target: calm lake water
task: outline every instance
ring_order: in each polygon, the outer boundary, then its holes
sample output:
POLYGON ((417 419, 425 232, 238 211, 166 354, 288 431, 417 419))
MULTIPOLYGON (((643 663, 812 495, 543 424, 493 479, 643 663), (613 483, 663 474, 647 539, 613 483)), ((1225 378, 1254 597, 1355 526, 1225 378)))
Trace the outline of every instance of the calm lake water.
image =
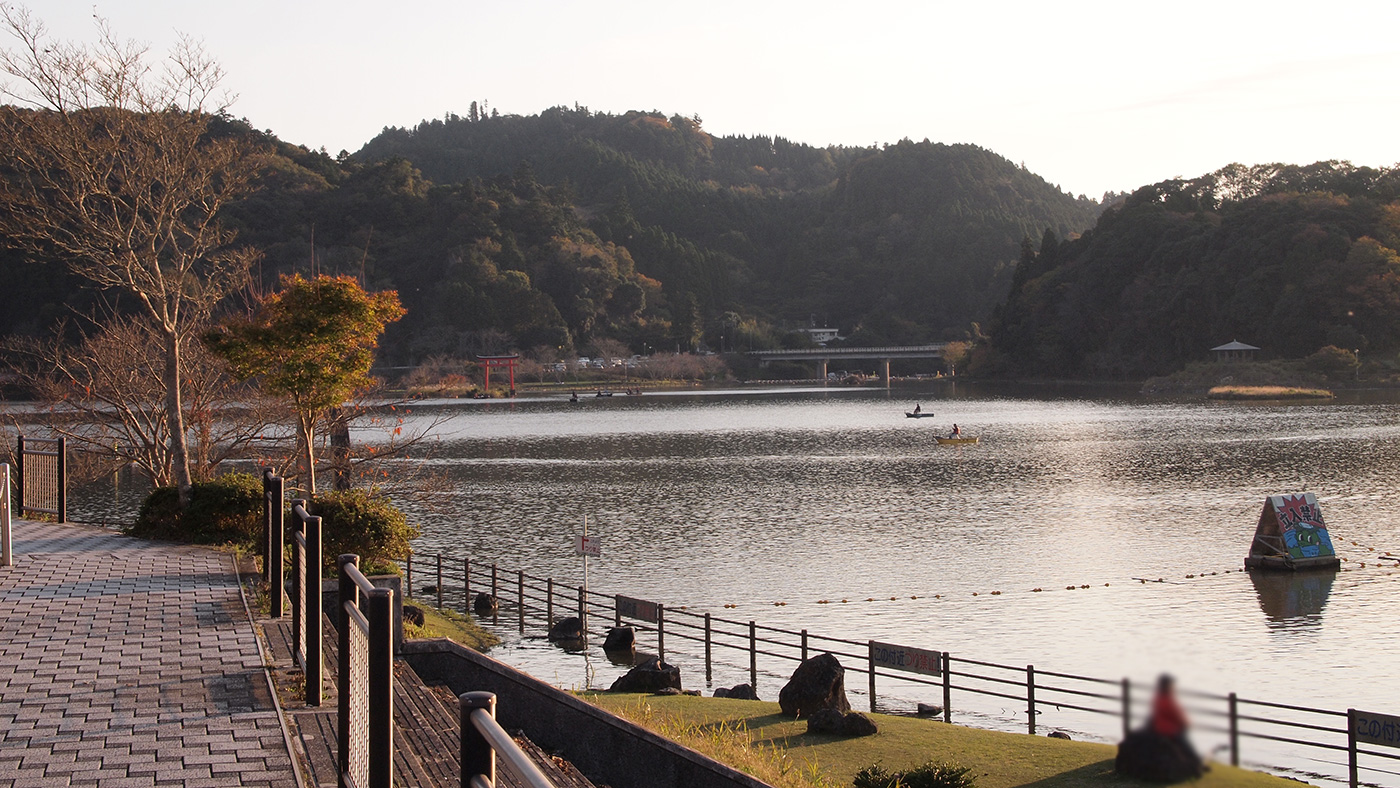
MULTIPOLYGON (((1334 710, 1353 708, 1400 714, 1400 663, 1387 658, 1400 608, 1400 569, 1378 555, 1400 552, 1400 405, 1394 392, 1365 393, 1322 404, 1232 404, 1146 400, 1129 391, 994 388, 942 383, 919 387, 653 393, 640 397, 418 402, 407 426, 434 425, 424 453, 402 462, 400 471, 427 474, 436 492, 398 501, 424 529, 414 546, 420 561, 437 553, 501 566, 504 600, 513 600, 514 570, 552 577, 561 588, 558 616, 584 573, 572 546, 586 514, 604 554, 590 562, 590 587, 728 618, 861 641, 873 639, 1012 666, 1147 683, 1163 670, 1176 674, 1183 689, 1334 710), (1309 491, 1317 494, 1344 569, 1327 580, 1261 579, 1240 571, 1266 495, 1309 491), (954 422, 983 442, 962 448, 934 444, 954 422), (907 419, 916 401, 936 418, 907 419)), ((508 609, 495 629, 506 642, 493 655, 565 688, 605 687, 628 668, 605 660, 596 638, 582 654, 548 644, 536 619, 520 634, 508 609)), ((1320 783, 1345 776, 1345 756, 1246 739, 1243 761, 1320 783)), ((747 654, 718 650, 713 683, 705 683, 701 648, 668 635, 667 660, 681 667, 684 686, 708 690, 748 681, 747 654)), ((953 698, 954 722, 1025 731, 1025 703, 960 693, 953 698)), ((1117 741, 1118 719, 1044 708, 1041 732, 1061 727, 1077 738, 1117 741)), ((880 678, 880 710, 911 712, 917 702, 942 703, 940 689, 880 678)), ((774 700, 794 663, 760 657, 758 693, 774 700)), ((111 482, 74 493, 75 507, 111 511, 111 482)), ((1195 737, 1202 751, 1218 750, 1224 741, 1198 713, 1195 737)), ((1364 772, 1372 784, 1400 785, 1400 768, 1369 760, 1390 772, 1364 772)), ((847 675, 853 706, 868 709, 864 675, 847 675)), ((654 636, 643 632, 639 648, 654 652, 654 636)), ((464 602, 449 578, 449 604, 464 602)))
MULTIPOLYGON (((582 583, 582 565, 572 546, 586 514, 604 555, 590 562, 590 588, 658 601, 672 607, 864 641, 866 638, 950 652, 955 656, 1117 680, 1149 681, 1170 670, 1187 689, 1344 711, 1348 707, 1400 714, 1400 664, 1390 661, 1386 645, 1400 611, 1396 562, 1377 559, 1387 550, 1399 554, 1400 405, 1365 395, 1323 404, 1255 404, 1147 401, 1125 391, 1085 394, 968 387, 648 394, 642 397, 586 398, 575 405, 560 398, 487 403, 422 403, 412 419, 444 418, 426 455, 409 462, 441 477, 440 492, 407 502, 425 533, 414 545, 420 557, 441 553, 552 577, 563 587, 582 583), (1318 496, 1335 544, 1347 563, 1330 583, 1253 580, 1240 570, 1266 495, 1310 491, 1318 496), (974 447, 937 447, 933 439, 956 423, 983 441, 974 447), (937 418, 906 419, 916 400, 937 418)), ((626 669, 602 658, 596 644, 583 655, 550 646, 533 622, 522 637, 505 617, 497 628, 507 642, 493 654, 563 687, 606 686, 626 669)), ((695 645, 668 639, 668 661, 681 665, 686 686, 713 688, 748 680, 746 655, 728 651, 711 686, 695 645)), ((953 701, 977 714, 977 725, 1025 730, 1025 705, 967 696, 953 701)), ((916 701, 940 702, 939 690, 880 680, 882 710, 911 710, 916 701)), ((1110 718, 1052 715, 1042 719, 1079 737, 1115 740, 1118 722, 1110 718)), ((1336 775, 1346 755, 1311 755, 1290 766, 1296 776, 1336 775)), ((774 699, 793 663, 761 660, 759 694, 774 699)), ((1245 743, 1245 761, 1278 763, 1281 747, 1245 743)), ((847 675, 854 705, 865 706, 864 677, 847 675)), ((1203 750, 1222 739, 1199 733, 1203 750)))

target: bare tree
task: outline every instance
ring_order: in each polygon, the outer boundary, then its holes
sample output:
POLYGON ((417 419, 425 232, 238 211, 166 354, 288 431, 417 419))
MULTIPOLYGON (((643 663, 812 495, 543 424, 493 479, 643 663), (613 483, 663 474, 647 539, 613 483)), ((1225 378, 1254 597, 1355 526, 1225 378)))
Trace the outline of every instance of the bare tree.
MULTIPOLYGON (((7 364, 21 372, 44 409, 27 417, 42 420, 56 433, 67 437, 73 447, 95 459, 98 473, 132 462, 157 486, 169 486, 173 480, 173 461, 168 436, 161 331, 144 317, 95 319, 86 335, 76 342, 65 341, 62 325, 51 339, 16 338, 5 347, 7 364)), ((237 384, 198 342, 181 356, 184 405, 193 442, 191 453, 192 476, 208 480, 222 462, 276 442, 269 426, 286 420, 285 410, 262 398, 250 387, 237 384)))
POLYGON ((21 6, 0 4, 0 22, 17 44, 0 52, 0 75, 10 78, 0 91, 15 104, 0 107, 0 236, 37 260, 60 259, 95 286, 131 293, 156 333, 160 346, 164 426, 172 476, 183 506, 188 503, 191 473, 181 384, 188 366, 181 360, 195 333, 221 299, 244 282, 255 252, 231 247, 235 234, 218 221, 220 211, 248 188, 258 160, 245 137, 211 134, 211 122, 227 105, 216 96, 224 72, 196 43, 183 36, 159 70, 148 64, 148 47, 116 38, 105 20, 98 19, 95 45, 51 40, 42 22, 21 6))

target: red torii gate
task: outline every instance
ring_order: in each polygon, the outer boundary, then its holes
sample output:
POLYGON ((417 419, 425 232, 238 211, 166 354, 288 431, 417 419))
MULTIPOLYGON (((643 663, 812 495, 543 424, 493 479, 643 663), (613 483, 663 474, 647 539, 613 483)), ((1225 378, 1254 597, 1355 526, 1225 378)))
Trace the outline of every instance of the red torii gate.
POLYGON ((518 354, 490 356, 477 355, 478 362, 482 364, 484 371, 484 381, 483 392, 489 396, 489 385, 491 369, 501 367, 507 367, 509 374, 509 393, 510 397, 515 397, 514 371, 520 357, 518 354))

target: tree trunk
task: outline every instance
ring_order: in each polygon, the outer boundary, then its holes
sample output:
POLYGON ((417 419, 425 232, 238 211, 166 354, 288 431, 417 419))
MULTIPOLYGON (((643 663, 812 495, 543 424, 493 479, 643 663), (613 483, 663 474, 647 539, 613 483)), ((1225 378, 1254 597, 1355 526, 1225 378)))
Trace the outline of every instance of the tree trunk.
POLYGON ((163 379, 165 390, 165 408, 172 467, 172 477, 178 491, 178 503, 181 510, 185 509, 190 503, 192 485, 185 430, 181 390, 182 381, 180 372, 181 360, 180 339, 176 331, 165 329, 165 365, 163 379))
POLYGON ((308 500, 314 498, 316 491, 314 440, 315 415, 302 413, 298 415, 301 438, 304 446, 302 460, 304 469, 305 489, 308 500))
POLYGON ((350 449, 351 445, 347 419, 341 407, 336 407, 329 412, 330 430, 331 461, 334 472, 333 489, 337 491, 346 491, 351 489, 350 468, 350 449))

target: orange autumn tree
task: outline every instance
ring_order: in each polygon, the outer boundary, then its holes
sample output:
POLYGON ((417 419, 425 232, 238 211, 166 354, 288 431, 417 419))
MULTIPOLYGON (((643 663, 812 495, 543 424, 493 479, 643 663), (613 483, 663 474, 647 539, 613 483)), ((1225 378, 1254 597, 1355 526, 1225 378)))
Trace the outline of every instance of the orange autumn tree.
POLYGON ((336 407, 373 382, 369 374, 378 340, 388 324, 399 319, 405 312, 395 291, 367 293, 353 277, 318 276, 310 279, 295 275, 282 278, 282 290, 265 297, 253 317, 229 321, 204 337, 209 348, 228 362, 236 376, 244 380, 256 378, 263 391, 290 401, 297 419, 298 447, 308 496, 315 496, 315 427, 329 409, 336 407))

